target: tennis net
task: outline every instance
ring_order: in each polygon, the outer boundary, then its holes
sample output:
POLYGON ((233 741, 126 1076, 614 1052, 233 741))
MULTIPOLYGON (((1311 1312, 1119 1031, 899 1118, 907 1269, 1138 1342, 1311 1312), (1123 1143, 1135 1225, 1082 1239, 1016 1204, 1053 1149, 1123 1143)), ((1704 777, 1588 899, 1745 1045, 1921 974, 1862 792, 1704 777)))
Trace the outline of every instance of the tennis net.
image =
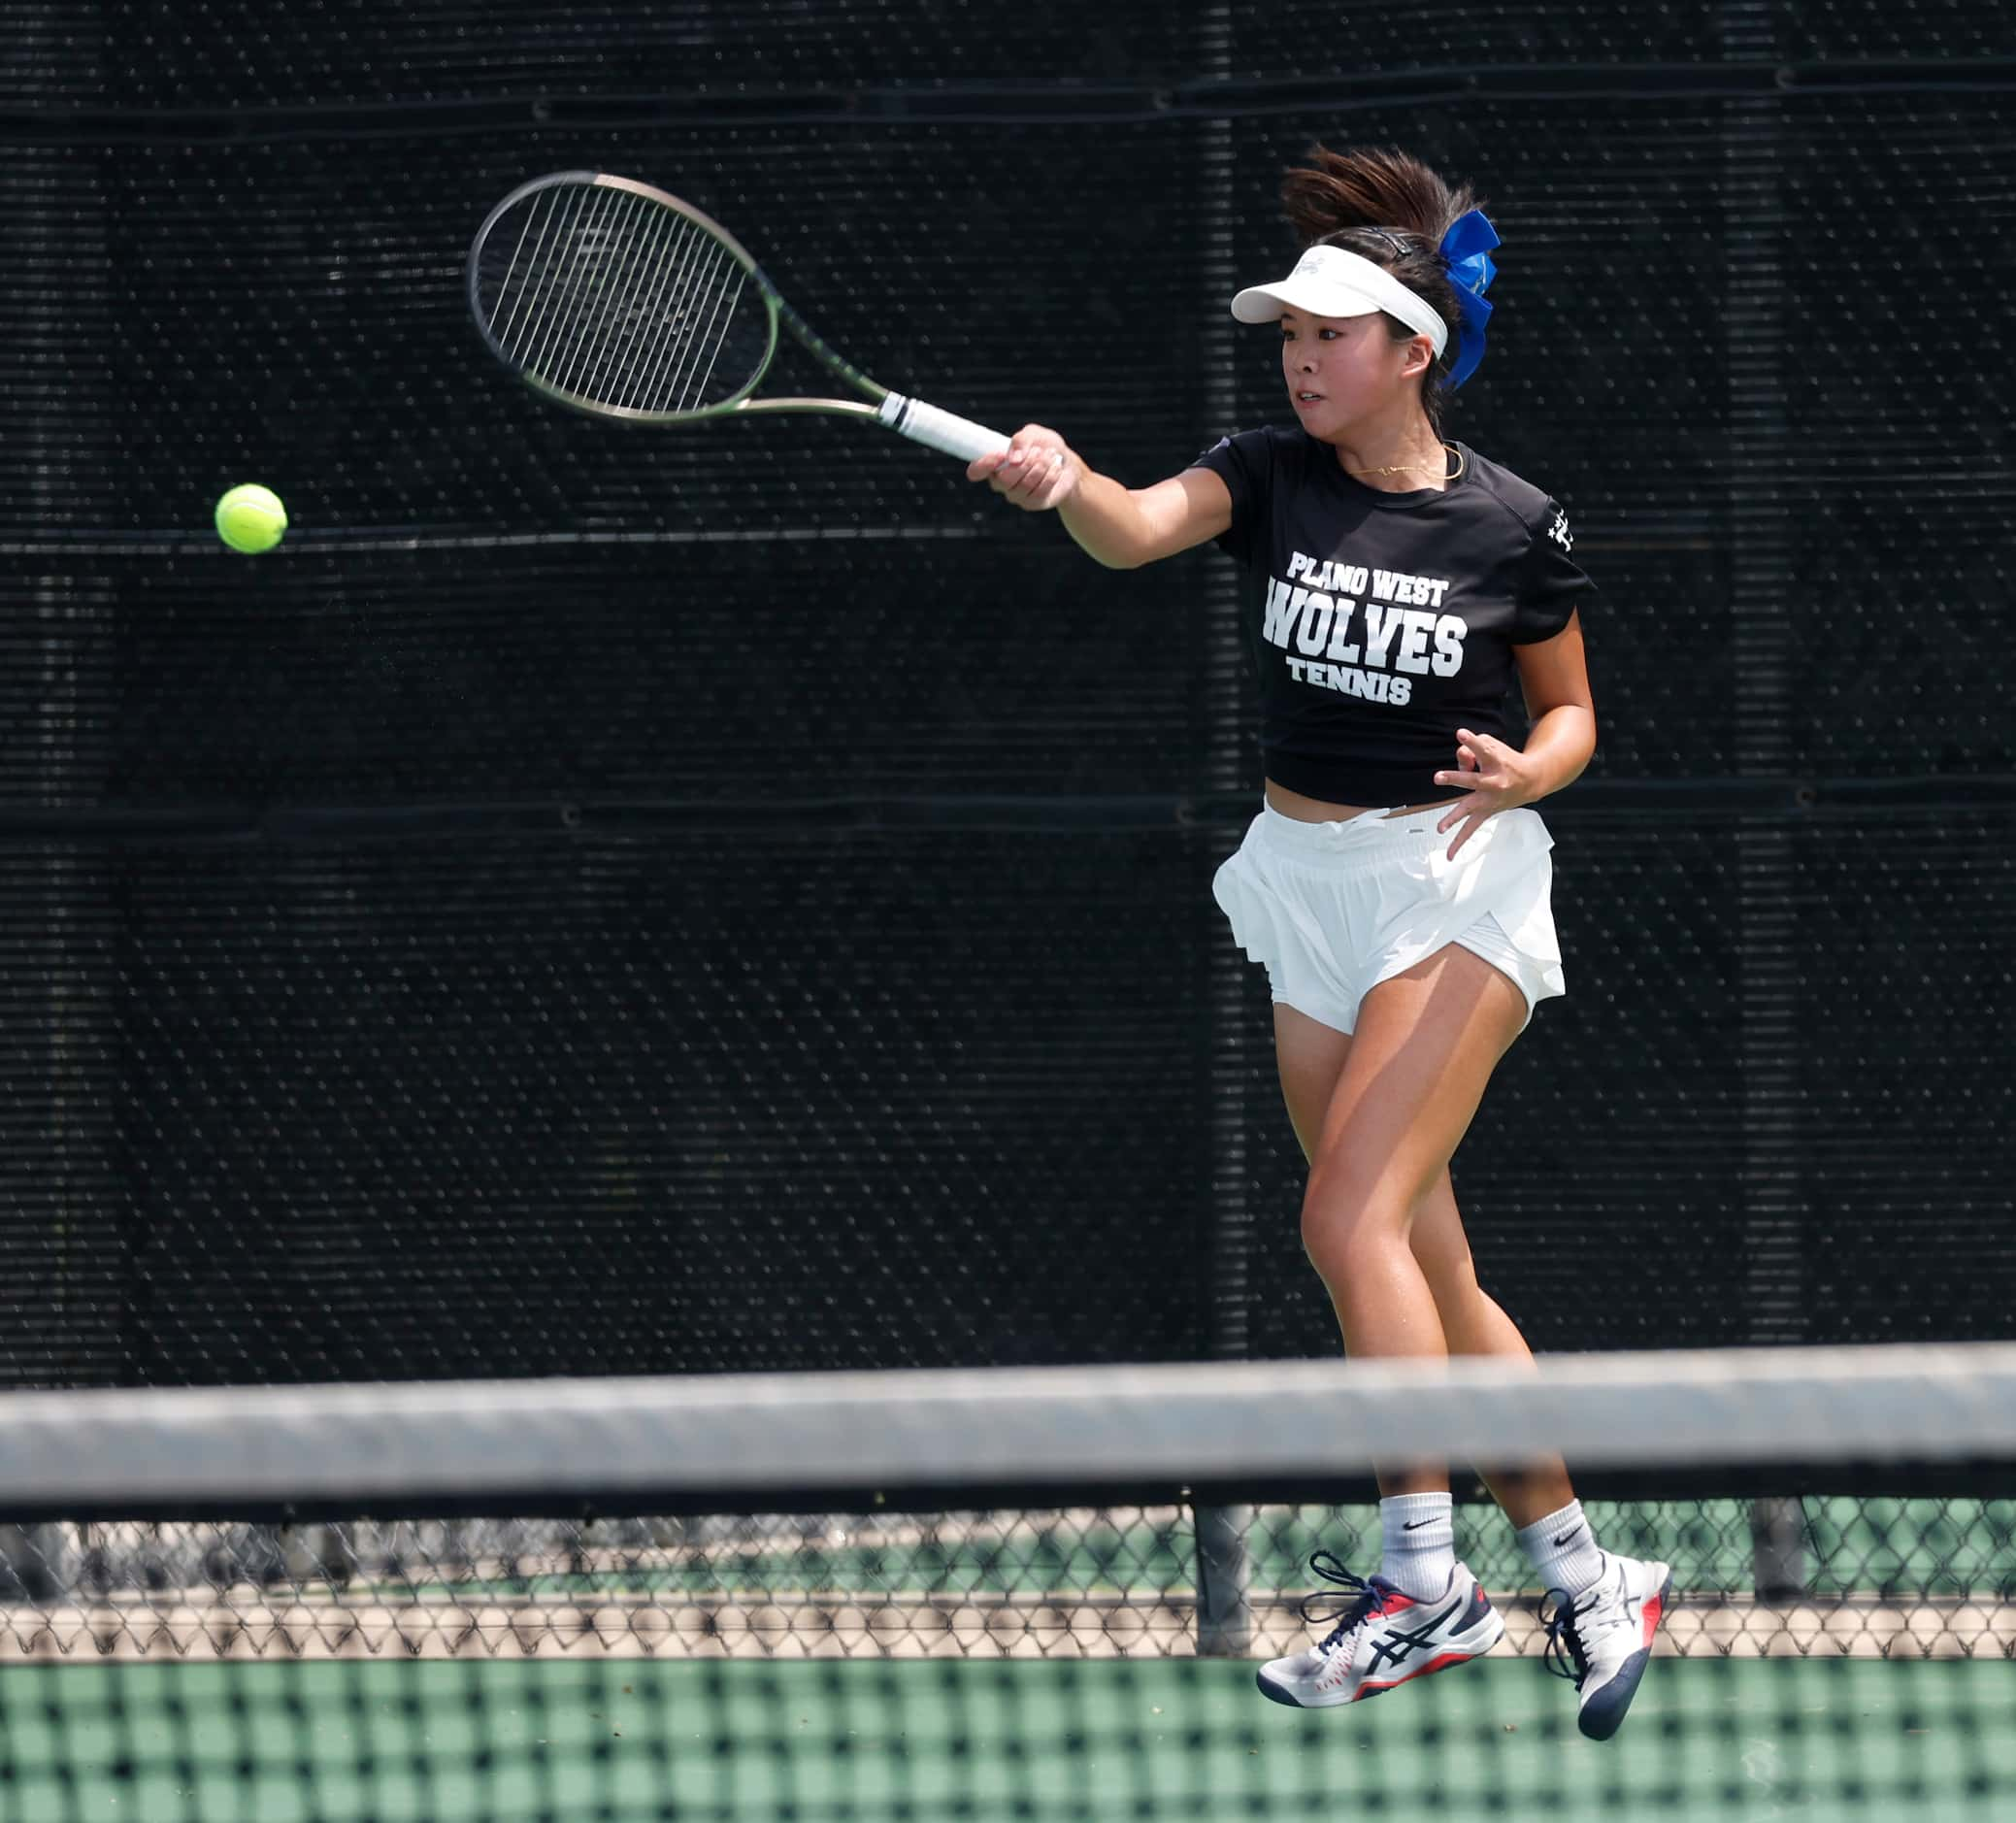
POLYGON ((1578 1819, 2008 1818, 2016 1804, 2016 1348, 1996 1346, 1557 1357, 1531 1377, 1500 1378, 1486 1363, 1260 1363, 1201 1367, 26 1394, 0 1399, 0 1819, 1133 1819, 1300 1817, 1343 1804, 1442 1817, 1578 1819), (1253 1663, 1311 1642, 1298 1608, 1318 1548, 1370 1574, 1379 1554, 1371 1462, 1432 1454, 1512 1463, 1561 1447, 1606 1546, 1673 1565, 1675 1603, 1624 1732, 1605 1744, 1579 1738, 1570 1687, 1541 1674, 1540 1593, 1473 1477, 1458 1472, 1458 1546, 1508 1622, 1495 1654, 1366 1705, 1308 1713, 1260 1700, 1253 1663))

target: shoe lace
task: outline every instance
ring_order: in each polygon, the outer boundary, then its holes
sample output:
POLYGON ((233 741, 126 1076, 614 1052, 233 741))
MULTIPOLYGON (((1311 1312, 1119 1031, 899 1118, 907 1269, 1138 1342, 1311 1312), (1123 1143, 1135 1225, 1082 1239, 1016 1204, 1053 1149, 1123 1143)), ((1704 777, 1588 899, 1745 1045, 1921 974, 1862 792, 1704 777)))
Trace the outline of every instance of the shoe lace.
POLYGON ((1319 1590, 1300 1600, 1299 1610, 1305 1623, 1314 1627, 1334 1622, 1329 1633, 1317 1642, 1316 1650, 1328 1653, 1336 1649, 1381 1606, 1383 1597, 1370 1582, 1351 1574, 1332 1552, 1318 1550, 1309 1557, 1311 1572, 1347 1593, 1319 1590))
POLYGON ((1541 1660, 1548 1671, 1571 1681, 1579 1688, 1589 1674, 1587 1634, 1626 1620, 1622 1612, 1607 1612, 1603 1583, 1600 1583, 1577 1598, 1569 1598, 1563 1590, 1549 1591, 1550 1614, 1544 1607, 1541 1614, 1547 1637, 1541 1660))

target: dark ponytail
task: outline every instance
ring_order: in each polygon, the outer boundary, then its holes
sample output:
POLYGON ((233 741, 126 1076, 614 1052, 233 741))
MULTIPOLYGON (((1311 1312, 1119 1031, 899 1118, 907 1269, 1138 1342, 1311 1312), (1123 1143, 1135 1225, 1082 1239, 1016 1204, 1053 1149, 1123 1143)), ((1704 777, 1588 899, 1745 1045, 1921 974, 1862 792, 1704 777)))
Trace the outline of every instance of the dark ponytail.
MULTIPOLYGON (((1461 322, 1455 289, 1438 249, 1450 225, 1478 204, 1468 185, 1452 186, 1423 162, 1398 150, 1364 149, 1337 153, 1318 144, 1309 149, 1307 164, 1289 170, 1281 185, 1281 204, 1304 250, 1316 244, 1336 246, 1372 260, 1428 302, 1449 325, 1448 345, 1424 378, 1422 402, 1433 428, 1439 437, 1449 388, 1440 383, 1459 354, 1461 322)), ((1386 313, 1380 313, 1394 341, 1408 341, 1420 332, 1386 313)))

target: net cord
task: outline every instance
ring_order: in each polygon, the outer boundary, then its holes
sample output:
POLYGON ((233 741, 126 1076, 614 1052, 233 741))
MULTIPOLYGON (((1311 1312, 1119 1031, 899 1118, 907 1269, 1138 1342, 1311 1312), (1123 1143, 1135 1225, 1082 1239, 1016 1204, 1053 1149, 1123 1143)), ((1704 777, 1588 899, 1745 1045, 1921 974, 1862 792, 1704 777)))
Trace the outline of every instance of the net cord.
POLYGON ((1577 1465, 2016 1458, 2016 1343, 1659 1352, 1545 1357, 1533 1375, 1508 1377, 1490 1361, 1215 1363, 1169 1366, 689 1376, 15 1393, 0 1399, 0 1507, 101 1506, 117 1501, 330 1500, 353 1491, 363 1472, 374 1494, 463 1499, 531 1487, 614 1493, 627 1489, 994 1484, 1002 1481, 1360 1474, 1369 1461, 1438 1458, 1510 1464, 1561 1448, 1577 1465))

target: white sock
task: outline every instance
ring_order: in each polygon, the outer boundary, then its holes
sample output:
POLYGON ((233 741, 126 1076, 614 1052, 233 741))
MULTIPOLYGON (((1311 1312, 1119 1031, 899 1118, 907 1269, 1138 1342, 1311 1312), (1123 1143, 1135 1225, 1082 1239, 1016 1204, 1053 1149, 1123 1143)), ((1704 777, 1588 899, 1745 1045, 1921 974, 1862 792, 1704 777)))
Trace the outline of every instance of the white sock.
POLYGON ((1516 1533, 1517 1541, 1539 1576, 1544 1589, 1562 1591, 1570 1597, 1579 1596, 1602 1577, 1604 1560, 1578 1500, 1516 1533))
POLYGON ((1382 1575, 1405 1594, 1418 1601, 1434 1600, 1448 1588, 1455 1566, 1452 1496, 1446 1492, 1389 1497, 1379 1502, 1382 1530, 1382 1575))

